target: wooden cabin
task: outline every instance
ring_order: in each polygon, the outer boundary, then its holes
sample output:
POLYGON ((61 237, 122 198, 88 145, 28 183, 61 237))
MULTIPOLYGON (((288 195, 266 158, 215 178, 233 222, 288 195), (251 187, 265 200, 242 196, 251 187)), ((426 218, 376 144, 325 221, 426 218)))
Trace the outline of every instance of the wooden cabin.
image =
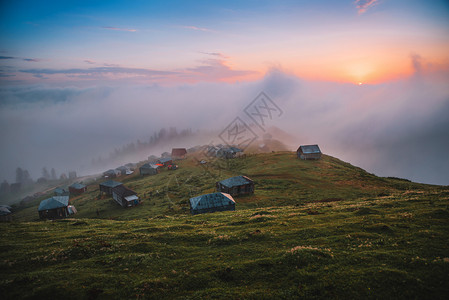
POLYGON ((103 173, 103 177, 108 178, 115 178, 119 176, 120 176, 121 172, 117 170, 111 169, 108 170, 104 172, 103 173))
POLYGON ((130 207, 138 205, 140 202, 136 192, 128 188, 123 185, 115 186, 112 190, 112 195, 114 200, 123 207, 130 207))
POLYGON ((151 163, 147 163, 143 165, 139 168, 140 175, 144 176, 145 175, 155 175, 159 173, 160 166, 151 163))
POLYGON ((318 160, 322 157, 322 153, 318 145, 314 144, 316 145, 301 145, 297 150, 297 157, 304 160, 318 160))
POLYGON ((187 150, 184 148, 174 148, 173 147, 171 156, 173 160, 181 159, 185 159, 186 158, 187 150))
POLYGON ((123 184, 121 182, 117 182, 112 180, 109 180, 105 182, 99 184, 100 194, 104 193, 108 195, 112 195, 113 189, 114 188, 123 184))
POLYGON ((54 189, 54 195, 57 196, 67 196, 69 195, 69 191, 65 190, 64 188, 58 187, 54 189))
POLYGON ((245 195, 254 193, 254 182, 249 178, 245 176, 237 176, 229 178, 218 182, 217 181, 216 186, 217 192, 221 192, 229 194, 233 196, 245 195))
POLYGON ((173 163, 172 158, 170 157, 163 157, 165 158, 160 158, 158 161, 158 163, 163 165, 165 167, 173 163))
POLYGON ((81 194, 87 191, 87 186, 83 184, 79 183, 75 183, 69 186, 69 193, 72 194, 81 194))
POLYGON ((127 175, 128 171, 130 171, 129 168, 128 168, 125 166, 121 166, 115 169, 115 170, 119 171, 121 175, 127 175))
POLYGON ((240 149, 235 147, 223 147, 219 149, 218 149, 216 153, 216 156, 220 158, 230 159, 238 157, 242 155, 243 155, 243 150, 240 149))
POLYGON ((10 210, 10 208, 1 206, 0 209, 0 220, 1 222, 5 222, 12 221, 12 214, 10 210))
POLYGON ((212 193, 190 198, 190 211, 192 215, 204 213, 209 213, 219 211, 235 211, 235 202, 231 195, 224 193, 217 192, 219 193, 212 193))
POLYGON ((39 217, 42 219, 55 219, 64 218, 76 212, 74 208, 69 207, 69 196, 54 196, 44 200, 40 202, 38 209, 39 217))

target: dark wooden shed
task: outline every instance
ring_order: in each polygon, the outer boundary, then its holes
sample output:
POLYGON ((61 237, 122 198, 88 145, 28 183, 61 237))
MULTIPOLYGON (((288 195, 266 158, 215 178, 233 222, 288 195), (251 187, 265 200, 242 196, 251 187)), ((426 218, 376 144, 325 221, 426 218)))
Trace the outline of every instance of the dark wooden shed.
POLYGON ((84 193, 87 189, 87 186, 83 184, 79 183, 75 183, 69 186, 69 193, 72 194, 80 194, 84 193))
POLYGON ((69 196, 55 196, 41 201, 38 209, 39 217, 42 219, 53 219, 64 218, 70 215, 69 208, 68 210, 69 202, 69 196))
POLYGON ((304 160, 318 160, 322 157, 322 153, 318 145, 314 144, 316 145, 301 145, 297 150, 297 157, 304 160))
POLYGON ((159 173, 159 168, 161 167, 151 163, 147 163, 143 165, 139 168, 140 175, 155 175, 159 173))
POLYGON ((217 181, 216 186, 217 192, 221 192, 229 194, 233 196, 252 194, 254 193, 254 182, 249 178, 245 176, 237 176, 229 178, 218 182, 217 181))
POLYGON ((165 167, 173 163, 172 158, 170 157, 165 157, 160 159, 159 158, 158 163, 159 163, 163 165, 165 167))
POLYGON ((184 148, 174 148, 172 149, 172 153, 171 155, 172 159, 176 160, 177 159, 184 159, 186 158, 187 150, 184 148))
POLYGON ((130 207, 138 205, 140 202, 136 192, 128 188, 123 185, 115 186, 112 190, 113 199, 119 204, 123 207, 130 207))
POLYGON ((123 184, 121 182, 117 182, 112 180, 109 180, 105 182, 99 184, 100 193, 104 193, 108 195, 112 195, 113 188, 114 188, 123 184))

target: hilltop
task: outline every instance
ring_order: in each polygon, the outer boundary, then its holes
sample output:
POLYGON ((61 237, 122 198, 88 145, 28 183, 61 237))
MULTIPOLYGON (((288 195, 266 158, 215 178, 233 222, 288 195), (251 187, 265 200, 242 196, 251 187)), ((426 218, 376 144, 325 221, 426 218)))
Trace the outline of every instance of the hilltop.
POLYGON ((124 210, 108 196, 99 196, 98 183, 105 180, 99 179, 89 184, 87 192, 70 200, 79 209, 74 218, 55 221, 37 221, 37 205, 40 199, 17 208, 14 222, 1 224, 1 263, 0 292, 8 298, 85 298, 93 299, 154 298, 296 298, 444 298, 449 291, 446 283, 449 273, 449 251, 447 245, 449 226, 449 187, 420 184, 397 178, 378 177, 350 164, 325 154, 320 161, 304 161, 296 159, 294 151, 248 155, 244 158, 209 161, 205 166, 198 163, 198 154, 177 162, 180 168, 174 171, 165 170, 154 176, 142 177, 136 173, 117 179, 136 191, 143 200, 142 205, 124 210), (190 216, 187 199, 200 194, 214 192, 216 181, 235 175, 246 175, 255 181, 255 195, 236 198, 236 211, 190 216))
MULTIPOLYGON (((129 209, 124 209, 116 204, 109 195, 100 196, 98 184, 107 180, 100 177, 87 183, 89 188, 86 193, 71 198, 71 203, 77 207, 78 213, 74 218, 103 218, 119 220, 126 220, 151 217, 162 215, 188 214, 188 198, 215 191, 215 183, 230 176, 245 175, 253 179, 256 185, 255 195, 237 198, 237 209, 245 209, 269 206, 300 205, 311 202, 334 200, 352 200, 399 194, 412 189, 431 190, 436 186, 414 183, 400 178, 381 178, 333 157, 326 155, 319 161, 309 161, 297 160, 295 152, 284 152, 247 154, 244 158, 211 160, 198 153, 190 154, 186 160, 180 160, 176 162, 179 166, 179 170, 169 171, 164 168, 160 174, 153 176, 140 176, 137 168, 133 175, 123 176, 115 179, 137 192, 143 201, 142 205, 129 209), (198 163, 203 158, 209 162, 204 165, 198 163), (100 215, 95 215, 98 208, 100 215)), ((51 195, 50 193, 19 207, 14 219, 20 221, 38 221, 36 209, 40 201, 51 195)))

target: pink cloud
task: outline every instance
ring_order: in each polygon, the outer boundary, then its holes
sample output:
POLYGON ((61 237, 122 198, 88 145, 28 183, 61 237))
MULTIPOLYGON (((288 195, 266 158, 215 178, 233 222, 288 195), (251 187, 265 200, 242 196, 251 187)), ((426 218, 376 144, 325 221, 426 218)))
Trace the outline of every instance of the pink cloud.
POLYGON ((193 26, 182 26, 182 28, 194 30, 198 31, 209 32, 215 32, 215 31, 210 29, 201 27, 193 26))
POLYGON ((368 9, 372 7, 378 3, 378 0, 355 0, 355 4, 359 14, 361 14, 365 13, 368 9))

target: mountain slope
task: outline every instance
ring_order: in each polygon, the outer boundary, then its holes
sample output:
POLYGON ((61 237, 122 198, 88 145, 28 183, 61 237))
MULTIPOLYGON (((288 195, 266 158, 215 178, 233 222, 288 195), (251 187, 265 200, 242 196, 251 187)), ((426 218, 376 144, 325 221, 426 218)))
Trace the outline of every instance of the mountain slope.
MULTIPOLYGON (((133 175, 121 177, 116 179, 137 192, 143 201, 143 205, 129 209, 123 209, 114 202, 110 196, 99 196, 98 183, 105 180, 100 178, 88 186, 88 192, 79 196, 71 198, 71 203, 76 206, 79 212, 75 218, 110 218, 122 220, 151 217, 163 214, 188 214, 188 198, 215 191, 215 182, 231 176, 242 175, 250 176, 256 183, 256 192, 252 196, 237 198, 237 209, 276 205, 300 205, 308 202, 321 201, 331 198, 337 198, 343 200, 348 200, 399 194, 408 189, 417 189, 432 190, 434 186, 414 183, 403 180, 380 178, 361 169, 327 155, 318 161, 309 161, 297 160, 295 152, 278 152, 273 153, 250 154, 243 158, 228 160, 217 159, 213 160, 203 157, 201 153, 190 154, 188 159, 176 162, 180 168, 175 171, 169 171, 165 169, 158 175, 141 177, 137 169, 133 175), (209 161, 206 165, 202 165, 197 162, 203 158, 209 161), (101 215, 96 215, 97 208, 101 215)), ((27 204, 25 209, 20 208, 15 215, 15 219, 21 221, 28 221, 37 220, 36 208, 40 200, 48 196, 48 195, 27 204)))
MULTIPOLYGON (((449 291, 446 282, 449 272, 449 252, 447 245, 449 226, 449 188, 418 184, 398 179, 380 178, 327 155, 320 161, 298 161, 291 152, 252 155, 244 159, 216 162, 205 170, 192 158, 179 162, 181 169, 149 177, 131 176, 123 181, 142 195, 153 191, 153 196, 145 198, 142 205, 131 209, 122 209, 108 198, 99 198, 97 186, 89 186, 89 191, 73 200, 79 211, 75 218, 55 221, 0 223, 0 266, 3 271, 0 275, 0 292, 7 298, 121 299, 126 298, 152 299, 251 298, 422 298, 443 299, 449 291), (256 195, 236 199, 236 211, 189 216, 185 201, 190 195, 213 191, 214 181, 236 174, 246 174, 256 181, 256 195), (96 216, 95 207, 101 207, 100 216, 96 216)), ((35 217, 27 209, 17 212, 23 219, 35 217)))

